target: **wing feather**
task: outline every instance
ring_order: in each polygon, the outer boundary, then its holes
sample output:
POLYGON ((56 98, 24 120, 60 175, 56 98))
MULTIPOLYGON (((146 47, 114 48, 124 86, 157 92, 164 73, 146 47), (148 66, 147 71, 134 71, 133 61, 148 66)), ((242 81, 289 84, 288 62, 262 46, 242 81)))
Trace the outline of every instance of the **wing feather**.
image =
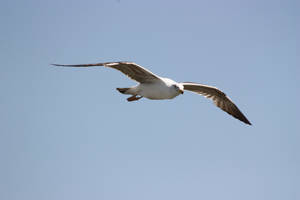
POLYGON ((249 121, 239 109, 231 100, 230 98, 226 96, 226 94, 222 92, 222 91, 215 87, 210 86, 196 83, 184 82, 182 83, 181 83, 184 87, 185 90, 188 90, 197 93, 213 100, 214 104, 221 109, 234 117, 247 124, 251 125, 250 121, 249 121))
POLYGON ((132 62, 108 62, 104 63, 86 64, 67 65, 59 64, 51 64, 55 66, 72 67, 88 67, 103 66, 113 68, 120 71, 126 75, 130 78, 138 82, 142 83, 146 83, 155 81, 160 80, 160 77, 156 75, 150 71, 132 62))

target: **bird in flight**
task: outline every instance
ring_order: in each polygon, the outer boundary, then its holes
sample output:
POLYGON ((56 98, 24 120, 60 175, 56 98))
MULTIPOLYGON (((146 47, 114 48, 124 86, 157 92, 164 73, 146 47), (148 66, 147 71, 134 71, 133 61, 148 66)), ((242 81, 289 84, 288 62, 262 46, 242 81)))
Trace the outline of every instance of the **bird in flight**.
POLYGON ((184 93, 184 89, 204 96, 207 98, 212 99, 215 105, 234 117, 243 122, 251 126, 251 123, 225 93, 215 87, 210 86, 197 83, 189 82, 176 82, 168 78, 164 78, 159 76, 140 66, 132 62, 104 62, 106 63, 84 64, 67 65, 63 64, 51 64, 55 66, 70 67, 92 67, 101 66, 113 68, 120 71, 126 75, 130 78, 140 83, 136 86, 128 88, 116 88, 120 93, 130 95, 132 96, 126 99, 129 101, 136 101, 144 97, 153 100, 172 99, 179 95, 184 93))

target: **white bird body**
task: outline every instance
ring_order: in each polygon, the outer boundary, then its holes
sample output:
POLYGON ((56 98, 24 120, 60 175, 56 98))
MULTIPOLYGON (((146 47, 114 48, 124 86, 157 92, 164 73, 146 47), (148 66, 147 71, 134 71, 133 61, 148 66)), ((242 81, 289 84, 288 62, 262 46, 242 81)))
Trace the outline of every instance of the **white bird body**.
POLYGON ((180 84, 170 79, 166 78, 161 78, 160 76, 161 81, 157 81, 153 83, 141 83, 138 85, 134 87, 129 88, 129 90, 124 94, 128 94, 137 95, 153 100, 155 100, 172 99, 179 95, 183 93, 183 86, 180 84), (180 89, 179 90, 173 86, 177 84, 180 89))
POLYGON ((106 62, 108 63, 85 64, 74 65, 70 65, 52 64, 56 66, 73 67, 80 67, 103 66, 113 68, 118 70, 139 83, 138 85, 130 88, 117 88, 118 91, 124 94, 128 94, 133 95, 126 100, 131 101, 135 101, 140 99, 143 97, 153 100, 172 99, 179 95, 184 93, 184 89, 185 90, 191 91, 204 96, 213 100, 214 104, 221 109, 234 117, 247 124, 252 125, 248 120, 238 108, 230 99, 227 95, 217 88, 210 86, 197 83, 188 82, 184 82, 178 83, 168 78, 163 78, 136 64, 131 62, 106 62))

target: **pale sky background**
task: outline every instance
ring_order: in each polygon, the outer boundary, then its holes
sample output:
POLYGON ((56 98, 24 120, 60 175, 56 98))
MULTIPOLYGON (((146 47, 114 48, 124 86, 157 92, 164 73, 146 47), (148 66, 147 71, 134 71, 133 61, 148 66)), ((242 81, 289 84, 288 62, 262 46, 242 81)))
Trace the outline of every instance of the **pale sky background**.
POLYGON ((250 0, 246 1, 228 0, 180 1, 102 0, 70 1, 60 0, 44 1, 30 0, 24 1, 2 0, 0 8, 1 35, 0 112, 0 200, 83 200, 90 199, 113 200, 200 200, 300 200, 300 116, 300 65, 299 49, 300 43, 300 0, 250 0), (50 66, 50 63, 72 64, 102 62, 108 61, 133 61, 162 76, 169 77, 177 81, 192 81, 215 86, 223 90, 238 106, 254 126, 247 126, 214 106, 210 100, 189 92, 171 101, 152 101, 145 99, 136 102, 128 103, 125 96, 116 91, 115 87, 125 87, 137 84, 116 70, 105 68, 62 68, 50 66))

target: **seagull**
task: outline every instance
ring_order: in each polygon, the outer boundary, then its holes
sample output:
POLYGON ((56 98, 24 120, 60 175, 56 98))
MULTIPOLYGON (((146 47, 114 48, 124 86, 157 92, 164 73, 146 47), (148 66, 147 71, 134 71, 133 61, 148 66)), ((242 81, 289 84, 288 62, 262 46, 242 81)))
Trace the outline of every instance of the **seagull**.
POLYGON ((163 78, 140 66, 135 63, 131 62, 104 62, 106 63, 84 64, 67 65, 65 64, 51 64, 55 66, 70 67, 92 67, 101 66, 113 68, 120 71, 126 75, 130 78, 138 82, 139 84, 135 86, 127 88, 115 88, 122 94, 130 95, 132 96, 126 99, 130 102, 136 101, 144 97, 153 100, 173 99, 174 98, 181 94, 184 94, 184 90, 186 90, 202 95, 207 98, 212 99, 215 105, 232 116, 248 125, 252 125, 250 122, 239 109, 225 93, 215 87, 197 83, 191 82, 176 82, 168 78, 163 78))

